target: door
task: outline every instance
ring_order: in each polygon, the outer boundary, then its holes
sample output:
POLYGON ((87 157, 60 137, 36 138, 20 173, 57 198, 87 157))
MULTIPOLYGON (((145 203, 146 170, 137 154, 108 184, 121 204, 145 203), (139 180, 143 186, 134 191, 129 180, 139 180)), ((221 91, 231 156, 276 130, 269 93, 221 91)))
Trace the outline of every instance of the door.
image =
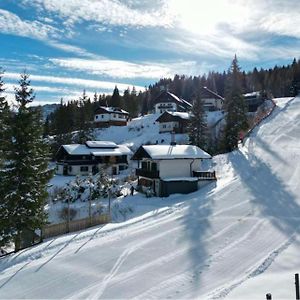
POLYGON ((65 165, 63 167, 63 174, 64 176, 68 175, 68 167, 69 166, 65 165))

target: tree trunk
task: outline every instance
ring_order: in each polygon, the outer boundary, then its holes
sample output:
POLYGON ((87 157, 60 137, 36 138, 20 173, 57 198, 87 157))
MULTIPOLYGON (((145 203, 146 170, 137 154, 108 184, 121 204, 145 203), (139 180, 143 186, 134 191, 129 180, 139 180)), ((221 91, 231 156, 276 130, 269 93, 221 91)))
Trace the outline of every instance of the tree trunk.
POLYGON ((15 252, 19 251, 21 248, 21 232, 19 231, 15 237, 14 241, 15 245, 15 252))

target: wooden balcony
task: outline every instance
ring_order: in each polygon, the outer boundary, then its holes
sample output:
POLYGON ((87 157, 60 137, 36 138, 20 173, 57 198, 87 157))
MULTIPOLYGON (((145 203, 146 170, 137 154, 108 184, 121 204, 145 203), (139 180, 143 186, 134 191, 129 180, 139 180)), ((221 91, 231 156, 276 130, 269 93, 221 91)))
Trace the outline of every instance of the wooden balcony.
POLYGON ((150 170, 144 169, 136 169, 136 175, 139 176, 140 176, 148 178, 159 178, 159 171, 150 170))
POLYGON ((197 177, 201 180, 217 180, 215 171, 211 172, 194 171, 193 172, 193 177, 197 177))

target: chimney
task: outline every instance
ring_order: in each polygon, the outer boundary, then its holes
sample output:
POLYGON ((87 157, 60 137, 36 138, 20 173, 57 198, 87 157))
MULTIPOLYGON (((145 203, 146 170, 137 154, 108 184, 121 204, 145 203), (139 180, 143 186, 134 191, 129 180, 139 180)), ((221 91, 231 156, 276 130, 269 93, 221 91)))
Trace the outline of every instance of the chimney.
POLYGON ((175 138, 175 134, 174 131, 172 131, 171 136, 171 141, 170 145, 175 146, 176 144, 175 138))

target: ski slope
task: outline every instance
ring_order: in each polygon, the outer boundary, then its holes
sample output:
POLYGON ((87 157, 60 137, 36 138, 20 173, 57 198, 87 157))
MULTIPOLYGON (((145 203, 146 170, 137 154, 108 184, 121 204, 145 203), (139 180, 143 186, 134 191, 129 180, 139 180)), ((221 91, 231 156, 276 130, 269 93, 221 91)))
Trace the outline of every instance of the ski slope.
POLYGON ((219 178, 217 182, 189 195, 176 195, 160 201, 166 201, 166 206, 123 223, 111 224, 46 241, 42 244, 0 260, 0 298, 52 298, 91 299, 124 298, 128 299, 189 298, 214 299, 224 298, 233 299, 264 299, 267 292, 272 292, 274 299, 294 298, 293 281, 293 274, 300 271, 299 253, 300 197, 300 98, 290 99, 276 99, 278 106, 270 117, 265 120, 249 137, 244 146, 232 153, 215 157, 214 161, 219 178))

